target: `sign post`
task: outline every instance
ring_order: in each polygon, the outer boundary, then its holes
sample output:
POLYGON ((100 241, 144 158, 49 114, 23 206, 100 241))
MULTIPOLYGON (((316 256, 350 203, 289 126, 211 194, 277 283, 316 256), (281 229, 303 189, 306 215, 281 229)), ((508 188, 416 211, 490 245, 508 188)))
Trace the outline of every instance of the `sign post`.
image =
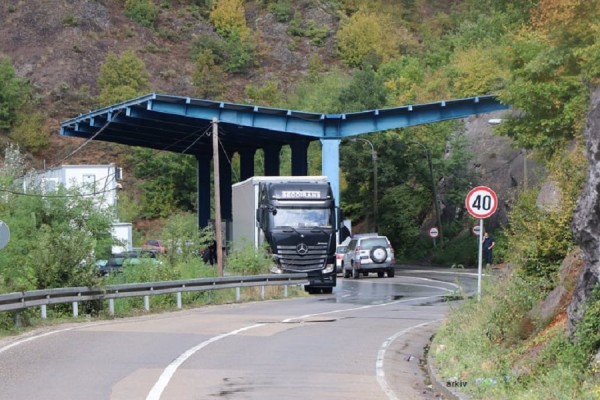
POLYGON ((439 231, 437 227, 431 227, 429 231, 429 235, 433 240, 434 249, 436 246, 436 239, 439 235, 439 231))
POLYGON ((495 192, 491 189, 485 186, 479 186, 472 189, 468 194, 466 198, 465 203, 468 213, 479 220, 478 261, 478 286, 477 290, 478 296, 478 302, 481 298, 481 287, 482 265, 483 224, 483 219, 487 218, 494 214, 497 208, 498 201, 495 192))

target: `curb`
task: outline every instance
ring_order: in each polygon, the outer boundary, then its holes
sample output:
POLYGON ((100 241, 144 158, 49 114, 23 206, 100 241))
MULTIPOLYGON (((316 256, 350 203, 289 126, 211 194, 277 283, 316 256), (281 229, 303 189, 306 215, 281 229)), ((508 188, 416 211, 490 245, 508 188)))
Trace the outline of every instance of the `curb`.
POLYGON ((471 397, 468 395, 457 391, 452 388, 447 386, 446 382, 442 381, 438 375, 433 362, 430 352, 432 348, 432 339, 430 342, 429 350, 427 354, 427 371, 434 391, 441 394, 444 400, 471 400, 471 397))

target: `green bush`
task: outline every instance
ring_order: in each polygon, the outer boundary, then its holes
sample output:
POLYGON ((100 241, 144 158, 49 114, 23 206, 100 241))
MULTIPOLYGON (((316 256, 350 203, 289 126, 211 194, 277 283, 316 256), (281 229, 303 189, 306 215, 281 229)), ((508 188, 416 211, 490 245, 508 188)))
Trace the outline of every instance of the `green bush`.
POLYGON ((272 259, 269 255, 265 248, 255 249, 253 245, 249 243, 244 243, 237 249, 232 250, 227 257, 226 266, 226 270, 229 275, 253 275, 269 273, 270 267, 273 263, 272 259))
POLYGON ((7 57, 0 56, 0 128, 9 129, 16 120, 19 109, 26 103, 30 92, 30 88, 25 81, 19 78, 16 74, 11 60, 7 57))
POLYGON ((98 85, 100 92, 98 100, 101 105, 108 105, 114 103, 131 99, 131 98, 145 94, 149 89, 149 75, 142 60, 136 56, 133 50, 127 50, 118 56, 110 51, 105 61, 100 67, 100 72, 98 78, 98 85))
POLYGON ((46 125, 47 115, 41 112, 19 112, 15 125, 8 136, 12 139, 22 148, 27 150, 32 153, 35 153, 46 148, 50 141, 51 130, 46 125))
POLYGON ((269 5, 268 9, 275 17, 278 22, 285 23, 290 21, 294 15, 294 11, 291 4, 290 0, 278 0, 269 5))
POLYGON ((141 25, 147 27, 152 27, 157 19, 160 12, 160 8, 154 4, 153 0, 125 0, 125 15, 141 25))
POLYGON ((478 243, 477 238, 471 235, 469 231, 453 238, 448 234, 451 232, 445 231, 446 242, 444 246, 437 249, 432 258, 432 263, 437 264, 450 266, 457 265, 461 265, 464 267, 473 267, 478 265, 478 243))

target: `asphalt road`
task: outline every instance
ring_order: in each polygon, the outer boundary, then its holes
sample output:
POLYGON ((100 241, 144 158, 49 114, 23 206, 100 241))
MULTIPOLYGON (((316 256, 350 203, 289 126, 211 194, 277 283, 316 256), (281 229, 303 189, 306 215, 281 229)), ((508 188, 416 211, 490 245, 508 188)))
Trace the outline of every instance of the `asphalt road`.
POLYGON ((470 292, 476 285, 476 275, 468 272, 437 268, 415 268, 399 267, 395 278, 362 277, 358 279, 339 279, 333 294, 291 299, 209 307, 141 317, 66 325, 0 341, 0 399, 112 399, 262 399, 383 399, 435 399, 420 364, 424 346, 446 314, 449 304, 441 299, 453 295, 461 287, 470 292))

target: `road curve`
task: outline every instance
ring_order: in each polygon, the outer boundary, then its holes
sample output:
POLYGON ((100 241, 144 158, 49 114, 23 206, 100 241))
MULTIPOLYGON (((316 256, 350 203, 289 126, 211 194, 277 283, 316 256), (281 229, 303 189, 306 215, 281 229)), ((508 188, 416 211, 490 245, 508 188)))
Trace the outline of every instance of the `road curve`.
POLYGON ((447 312, 448 304, 440 301, 443 296, 454 293, 460 285, 472 286, 473 277, 450 270, 412 271, 401 270, 394 278, 340 279, 333 294, 292 299, 217 306, 126 319, 72 324, 0 341, 0 399, 148 399, 300 399, 383 399, 433 399, 435 394, 428 390, 418 362, 425 344, 447 312))

